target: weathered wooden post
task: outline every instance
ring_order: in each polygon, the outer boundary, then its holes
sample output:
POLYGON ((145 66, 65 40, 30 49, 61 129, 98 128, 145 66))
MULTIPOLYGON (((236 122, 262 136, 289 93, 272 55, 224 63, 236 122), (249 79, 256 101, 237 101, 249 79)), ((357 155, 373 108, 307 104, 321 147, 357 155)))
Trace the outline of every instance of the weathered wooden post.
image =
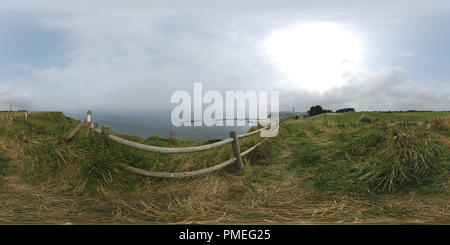
POLYGON ((174 138, 174 136, 175 124, 172 128, 171 135, 170 133, 170 138, 174 138))
POLYGON ((92 112, 89 110, 87 113, 87 137, 89 134, 92 130, 92 112))
POLYGON ((13 120, 13 119, 11 115, 11 106, 13 105, 10 105, 9 113, 8 117, 9 117, 12 122, 13 120))
POLYGON ((243 166, 243 164, 240 152, 240 148, 236 131, 230 131, 230 137, 234 139, 231 143, 234 157, 237 158, 236 163, 236 169, 238 170, 242 170, 243 166))
POLYGON ((102 134, 106 134, 106 135, 110 134, 110 126, 103 125, 101 130, 102 134))
POLYGON ((95 137, 97 137, 97 134, 95 130, 98 129, 98 122, 93 122, 93 127, 92 131, 94 132, 92 132, 95 137))

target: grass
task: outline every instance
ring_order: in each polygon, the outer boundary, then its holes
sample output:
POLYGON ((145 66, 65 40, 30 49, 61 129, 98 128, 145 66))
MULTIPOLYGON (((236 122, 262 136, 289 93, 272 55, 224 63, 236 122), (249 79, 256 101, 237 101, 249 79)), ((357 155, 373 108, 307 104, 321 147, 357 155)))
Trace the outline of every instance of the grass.
MULTIPOLYGON (((243 159, 245 168, 238 172, 232 166, 204 175, 180 179, 149 178, 131 174, 123 169, 122 163, 151 171, 176 172, 196 170, 219 164, 233 156, 230 145, 212 151, 175 155, 143 152, 119 145, 105 137, 87 137, 84 128, 68 143, 61 139, 80 123, 57 112, 35 112, 26 125, 19 112, 13 114, 15 121, 6 120, 7 113, 0 113, 0 142, 4 148, 0 153, 0 222, 35 222, 144 223, 153 222, 174 223, 291 223, 332 222, 446 222, 450 211, 448 200, 450 169, 450 114, 438 112, 428 113, 384 113, 372 112, 337 114, 324 114, 304 119, 289 119, 282 123, 278 136, 266 141, 243 159), (387 127, 389 123, 400 121, 420 121, 433 124, 431 128, 408 126, 387 127)), ((204 143, 152 137, 145 139, 120 134, 121 137, 146 144, 169 147, 199 146, 204 143)), ((261 140, 256 135, 239 140, 242 152, 261 140)))
POLYGON ((389 130, 390 134, 385 143, 381 144, 381 148, 372 160, 360 167, 361 176, 358 180, 371 184, 376 185, 375 189, 380 186, 392 190, 395 186, 414 185, 429 182, 438 170, 436 166, 443 154, 443 148, 432 133, 427 131, 424 126, 414 127, 406 127, 398 129, 393 128, 389 130))
MULTIPOLYGON (((450 122, 448 117, 439 121, 447 125, 442 128, 435 128, 428 130, 424 127, 404 126, 391 128, 387 127, 387 123, 394 120, 386 120, 384 113, 373 113, 369 114, 353 113, 349 117, 324 115, 313 119, 317 130, 322 130, 317 133, 313 131, 309 138, 304 136, 296 142, 303 147, 298 150, 300 161, 299 169, 309 165, 316 171, 321 173, 315 180, 316 184, 323 189, 329 185, 332 192, 338 191, 338 185, 343 190, 348 190, 367 189, 369 193, 379 189, 391 191, 400 190, 408 187, 427 183, 432 181, 445 164, 446 149, 438 139, 438 135, 446 135, 450 122), (301 161, 307 161, 306 165, 301 161)), ((312 119, 304 129, 311 132, 308 128, 312 119)), ((425 121, 434 121, 429 118, 425 121)))

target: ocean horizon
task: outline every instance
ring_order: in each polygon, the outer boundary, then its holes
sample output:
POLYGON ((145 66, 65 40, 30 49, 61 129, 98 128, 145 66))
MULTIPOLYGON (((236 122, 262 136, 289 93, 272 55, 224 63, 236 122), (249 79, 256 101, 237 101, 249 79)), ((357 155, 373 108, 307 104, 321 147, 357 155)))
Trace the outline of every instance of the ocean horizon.
MULTIPOLYGON (((148 137, 157 136, 164 138, 170 138, 173 125, 171 121, 171 112, 115 112, 93 111, 92 116, 92 120, 99 123, 99 128, 105 125, 110 126, 112 131, 117 133, 136 136, 146 140, 148 137)), ((226 139, 230 137, 229 134, 230 131, 237 131, 238 134, 245 134, 251 127, 248 122, 245 122, 245 126, 225 126, 225 121, 223 126, 215 126, 209 127, 205 125, 199 126, 185 126, 183 125, 175 128, 174 133, 174 138, 180 140, 205 141, 215 139, 226 139)), ((82 121, 86 116, 86 112, 66 112, 62 112, 67 116, 82 121)), ((236 125, 237 121, 233 124, 236 125)))

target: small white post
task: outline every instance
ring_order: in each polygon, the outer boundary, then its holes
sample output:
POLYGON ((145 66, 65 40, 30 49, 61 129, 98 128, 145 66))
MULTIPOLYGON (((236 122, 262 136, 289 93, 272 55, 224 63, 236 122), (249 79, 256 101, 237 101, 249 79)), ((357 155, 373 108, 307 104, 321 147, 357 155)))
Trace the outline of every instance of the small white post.
POLYGON ((11 121, 13 121, 13 119, 11 115, 11 109, 12 105, 10 105, 9 114, 10 115, 8 115, 11 121))
POLYGON ((92 130, 92 112, 89 110, 87 113, 87 135, 89 135, 89 134, 92 130))

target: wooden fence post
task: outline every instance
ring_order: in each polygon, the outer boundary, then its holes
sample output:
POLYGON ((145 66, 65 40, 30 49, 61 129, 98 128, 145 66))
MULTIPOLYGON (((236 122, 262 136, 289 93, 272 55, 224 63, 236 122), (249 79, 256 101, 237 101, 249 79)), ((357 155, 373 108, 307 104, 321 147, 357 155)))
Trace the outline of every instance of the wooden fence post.
POLYGON ((95 130, 98 129, 98 122, 93 122, 93 127, 92 131, 94 132, 92 132, 95 137, 97 137, 97 134, 95 130))
POLYGON ((230 131, 230 137, 234 139, 231 143, 232 145, 233 154, 236 159, 236 169, 238 170, 242 170, 243 166, 243 164, 240 152, 240 148, 236 131, 230 131))
POLYGON ((11 121, 13 121, 13 119, 11 115, 11 106, 13 105, 10 105, 9 114, 8 116, 11 121))
POLYGON ((110 126, 103 125, 101 130, 102 134, 106 134, 106 135, 110 134, 110 126))
POLYGON ((89 110, 87 113, 87 136, 91 133, 92 129, 91 126, 92 128, 92 112, 89 110))

